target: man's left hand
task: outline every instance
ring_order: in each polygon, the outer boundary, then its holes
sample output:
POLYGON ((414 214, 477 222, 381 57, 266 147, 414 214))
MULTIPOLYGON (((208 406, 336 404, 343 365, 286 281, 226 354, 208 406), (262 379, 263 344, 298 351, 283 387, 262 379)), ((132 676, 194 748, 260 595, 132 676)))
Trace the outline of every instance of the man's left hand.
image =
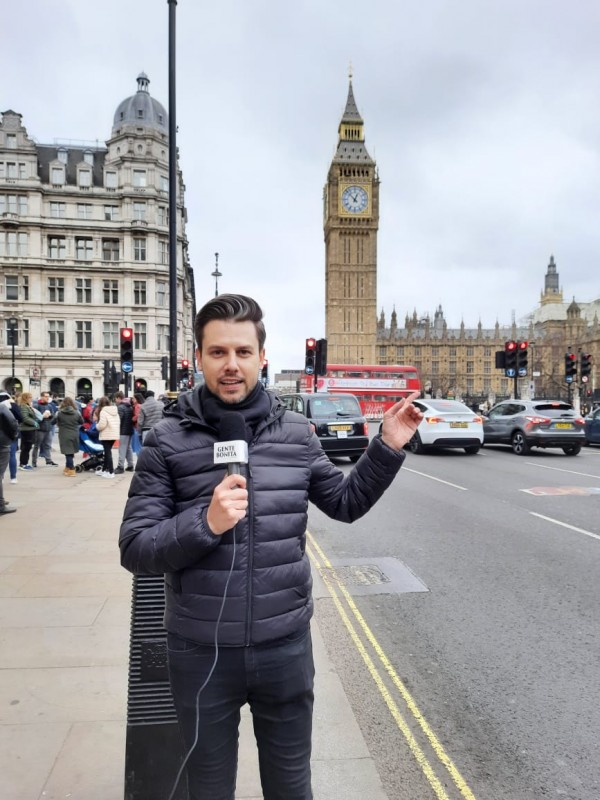
POLYGON ((382 426, 382 440, 389 447, 396 450, 401 450, 412 437, 423 418, 423 414, 417 407, 413 405, 413 401, 419 397, 419 392, 413 392, 412 394, 396 403, 384 414, 382 426))

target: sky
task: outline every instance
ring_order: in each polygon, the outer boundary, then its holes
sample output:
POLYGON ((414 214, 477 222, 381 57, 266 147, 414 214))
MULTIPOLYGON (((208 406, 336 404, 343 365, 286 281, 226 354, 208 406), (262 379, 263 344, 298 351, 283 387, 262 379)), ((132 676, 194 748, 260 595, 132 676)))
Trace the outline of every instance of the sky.
MULTIPOLYGON (((377 162, 381 181, 378 250, 378 314, 383 307, 387 322, 394 307, 401 325, 406 314, 431 315, 441 303, 449 327, 506 325, 537 307, 550 255, 554 255, 565 299, 589 302, 600 297, 600 5, 589 0, 362 0, 221 0, 217 3, 179 0, 176 7, 178 144, 186 191, 190 259, 194 269, 198 308, 214 295, 215 252, 219 252, 219 292, 249 293, 263 306, 267 331, 266 352, 271 372, 303 367, 305 338, 324 336, 325 254, 323 237, 322 194, 347 96, 350 64, 356 103, 364 121, 367 149, 377 162)), ((120 101, 136 92, 139 71, 149 74, 151 94, 168 108, 168 0, 30 0, 2 4, 2 28, 0 109, 20 112, 28 131, 40 144, 65 139, 105 142, 110 136, 114 112, 120 101)))

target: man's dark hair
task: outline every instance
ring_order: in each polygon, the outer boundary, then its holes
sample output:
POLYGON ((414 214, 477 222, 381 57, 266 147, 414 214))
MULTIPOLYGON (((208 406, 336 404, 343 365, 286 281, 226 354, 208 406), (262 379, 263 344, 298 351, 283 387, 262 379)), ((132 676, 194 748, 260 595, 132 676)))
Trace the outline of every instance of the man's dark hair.
POLYGON ((154 397, 155 395, 154 391, 152 390, 147 390, 145 394, 146 398, 149 397, 154 397))
POLYGON ((204 328, 206 324, 214 320, 236 321, 240 322, 249 321, 253 322, 255 326, 260 350, 264 348, 266 333, 262 320, 263 316, 262 310, 256 301, 247 296, 232 294, 222 294, 208 301, 197 313, 195 321, 195 333, 198 349, 202 351, 202 341, 204 328))

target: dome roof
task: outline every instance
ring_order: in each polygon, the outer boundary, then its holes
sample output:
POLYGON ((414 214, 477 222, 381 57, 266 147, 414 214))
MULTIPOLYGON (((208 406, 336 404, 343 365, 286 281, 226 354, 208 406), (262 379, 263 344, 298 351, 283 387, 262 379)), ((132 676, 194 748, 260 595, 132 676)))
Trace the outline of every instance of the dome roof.
POLYGON ((148 89, 150 80, 143 71, 137 78, 138 88, 136 94, 122 101, 117 108, 114 116, 113 127, 113 136, 115 131, 124 125, 131 125, 142 126, 168 133, 168 116, 163 106, 156 100, 151 97, 148 89))

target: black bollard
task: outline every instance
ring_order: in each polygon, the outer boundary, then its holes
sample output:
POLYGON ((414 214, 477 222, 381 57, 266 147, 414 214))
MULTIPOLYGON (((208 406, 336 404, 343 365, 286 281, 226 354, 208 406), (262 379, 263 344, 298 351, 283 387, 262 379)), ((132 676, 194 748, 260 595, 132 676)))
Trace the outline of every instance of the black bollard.
MULTIPOLYGON (((184 757, 184 753, 168 678, 166 633, 163 626, 164 604, 164 577, 134 575, 133 582, 128 690, 124 800, 166 800, 169 796, 184 757)), ((183 774, 173 800, 188 800, 186 778, 183 774)))

